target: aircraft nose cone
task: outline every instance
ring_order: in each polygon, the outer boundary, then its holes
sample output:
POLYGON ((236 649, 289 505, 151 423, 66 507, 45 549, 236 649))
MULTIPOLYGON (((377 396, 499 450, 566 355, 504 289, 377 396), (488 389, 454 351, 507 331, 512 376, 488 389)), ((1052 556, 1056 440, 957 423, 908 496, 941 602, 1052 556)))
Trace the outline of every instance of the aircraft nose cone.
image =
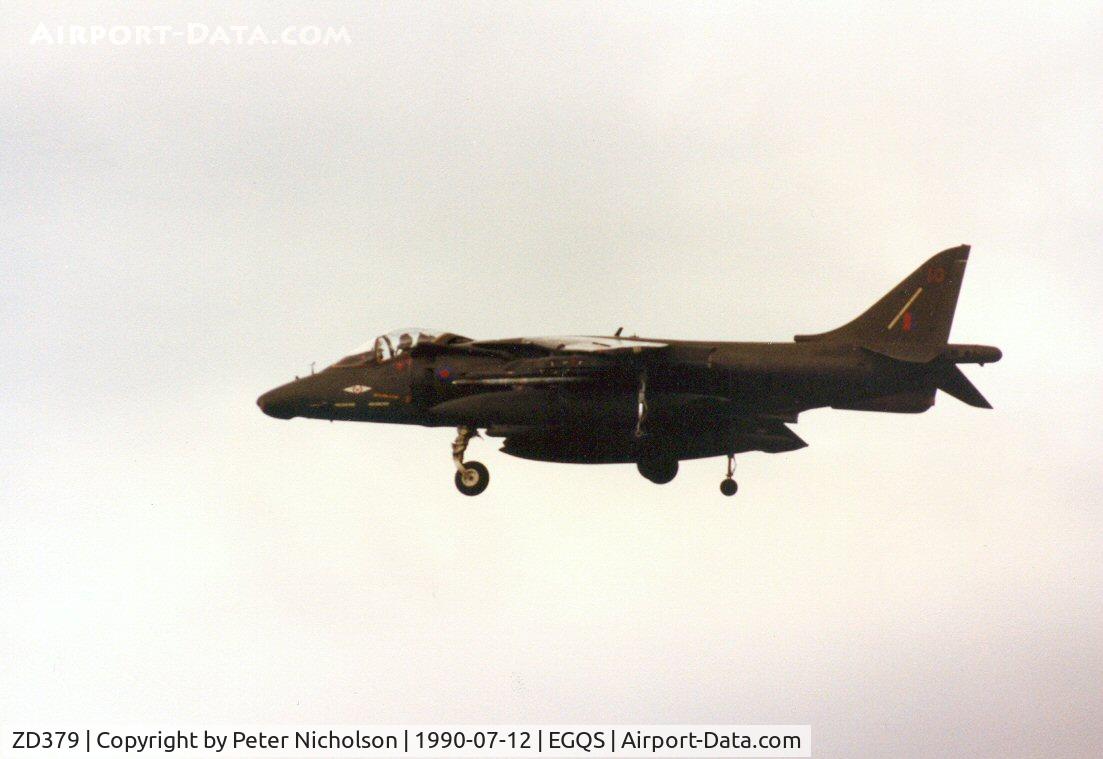
POLYGON ((277 388, 261 395, 256 402, 262 412, 275 418, 286 419, 290 419, 295 415, 294 410, 294 405, 282 388, 277 388))

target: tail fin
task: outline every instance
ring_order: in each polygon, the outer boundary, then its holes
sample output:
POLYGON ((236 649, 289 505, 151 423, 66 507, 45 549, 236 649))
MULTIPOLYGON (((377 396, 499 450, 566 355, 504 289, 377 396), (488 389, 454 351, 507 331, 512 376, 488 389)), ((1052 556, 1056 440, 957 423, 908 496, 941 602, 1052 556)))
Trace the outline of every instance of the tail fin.
POLYGON ((925 363, 935 359, 946 346, 970 248, 967 244, 940 252, 931 258, 857 318, 843 326, 826 333, 795 336, 796 341, 825 341, 854 343, 873 352, 908 362, 925 363))

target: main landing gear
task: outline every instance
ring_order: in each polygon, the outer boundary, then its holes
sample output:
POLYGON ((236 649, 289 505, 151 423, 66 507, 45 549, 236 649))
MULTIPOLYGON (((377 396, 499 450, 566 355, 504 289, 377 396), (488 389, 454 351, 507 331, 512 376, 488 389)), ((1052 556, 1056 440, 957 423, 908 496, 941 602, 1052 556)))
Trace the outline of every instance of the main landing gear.
POLYGON ((480 494, 486 489, 489 483, 489 473, 487 467, 476 461, 464 462, 464 457, 470 437, 477 436, 477 430, 466 426, 462 426, 457 429, 458 435, 452 445, 453 460, 456 466, 455 483, 458 490, 464 495, 473 496, 480 494))
POLYGON ((667 484, 677 476, 679 466, 677 458, 655 449, 655 446, 649 444, 650 432, 647 425, 649 408, 647 392, 647 369, 643 368, 640 374, 637 396, 637 420, 634 432, 634 437, 641 451, 637 463, 638 470, 641 475, 655 484, 667 484))
MULTIPOLYGON (((635 440, 641 440, 648 435, 646 424, 649 409, 648 405, 647 390, 647 371, 645 367, 641 372, 639 381, 637 397, 637 421, 634 433, 635 440)), ((675 475, 677 469, 675 460, 675 475)), ((672 480, 674 475, 670 475, 672 480)))
POLYGON ((637 462, 637 468, 641 475, 655 484, 666 484, 673 480, 678 472, 678 462, 676 458, 654 455, 642 457, 637 462))
POLYGON ((723 495, 729 497, 735 495, 738 489, 738 485, 733 478, 735 465, 734 459, 734 455, 729 454, 727 457, 727 471, 726 476, 720 484, 720 490, 723 495))

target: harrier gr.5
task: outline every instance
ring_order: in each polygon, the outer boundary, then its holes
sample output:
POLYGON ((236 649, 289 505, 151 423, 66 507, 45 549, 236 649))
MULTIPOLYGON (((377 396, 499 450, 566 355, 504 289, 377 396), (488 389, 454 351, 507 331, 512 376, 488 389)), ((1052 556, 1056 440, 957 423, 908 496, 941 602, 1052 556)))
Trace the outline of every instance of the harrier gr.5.
POLYGON ((452 449, 456 486, 464 495, 477 495, 486 489, 490 477, 484 464, 463 459, 471 437, 484 428, 488 436, 503 438, 503 453, 537 461, 583 463, 635 463, 643 477, 661 485, 675 478, 680 460, 724 455, 728 463, 720 491, 735 494, 734 455, 748 451, 785 452, 807 445, 788 426, 804 411, 818 407, 902 413, 922 413, 934 404, 937 389, 975 407, 992 408, 957 365, 998 361, 1002 354, 998 347, 947 343, 970 248, 964 244, 935 255, 854 320, 834 330, 781 343, 682 341, 621 336, 547 337, 477 340, 451 333, 408 329, 385 334, 324 370, 273 389, 259 397, 258 406, 269 416, 458 427, 452 449))

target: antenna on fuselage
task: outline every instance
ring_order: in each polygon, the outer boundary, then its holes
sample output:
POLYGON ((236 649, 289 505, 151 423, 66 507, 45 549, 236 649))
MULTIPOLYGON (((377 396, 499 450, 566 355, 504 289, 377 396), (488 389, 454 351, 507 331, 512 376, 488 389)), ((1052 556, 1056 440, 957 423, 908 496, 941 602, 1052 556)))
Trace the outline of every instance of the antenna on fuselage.
POLYGON ((621 326, 620 325, 614 334, 615 337, 619 337, 621 334, 624 328, 625 327, 621 326))
POLYGON ((310 372, 312 376, 315 372, 315 367, 316 361, 310 363, 311 372, 310 372))

